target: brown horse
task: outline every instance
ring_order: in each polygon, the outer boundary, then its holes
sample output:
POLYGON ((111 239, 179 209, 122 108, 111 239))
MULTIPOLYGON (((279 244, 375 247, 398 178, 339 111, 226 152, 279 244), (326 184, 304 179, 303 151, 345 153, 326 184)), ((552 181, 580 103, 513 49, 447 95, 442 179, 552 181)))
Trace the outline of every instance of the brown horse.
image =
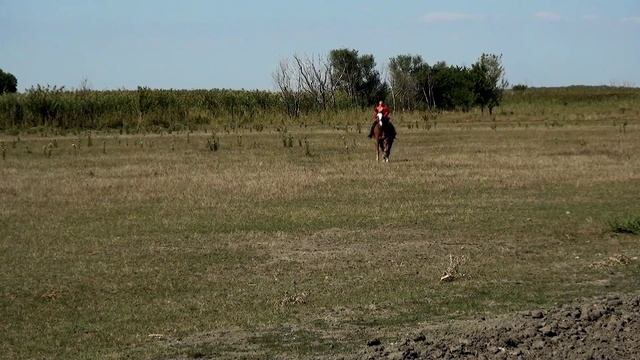
POLYGON ((384 118, 379 113, 373 131, 373 138, 375 143, 376 151, 376 161, 380 161, 380 153, 383 153, 383 162, 388 162, 389 160, 391 149, 396 136, 396 132, 395 128, 388 118, 384 118))

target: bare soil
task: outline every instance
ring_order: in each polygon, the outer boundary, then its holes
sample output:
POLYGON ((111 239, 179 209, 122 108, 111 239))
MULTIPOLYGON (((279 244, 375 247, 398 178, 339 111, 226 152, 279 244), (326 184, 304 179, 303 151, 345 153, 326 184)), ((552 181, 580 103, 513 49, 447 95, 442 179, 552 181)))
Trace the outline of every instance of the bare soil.
POLYGON ((612 295, 552 308, 528 311, 498 318, 488 319, 481 318, 468 321, 454 321, 448 324, 438 324, 423 329, 394 343, 387 344, 372 338, 358 356, 359 359, 557 359, 640 359, 640 294, 622 296, 612 295))

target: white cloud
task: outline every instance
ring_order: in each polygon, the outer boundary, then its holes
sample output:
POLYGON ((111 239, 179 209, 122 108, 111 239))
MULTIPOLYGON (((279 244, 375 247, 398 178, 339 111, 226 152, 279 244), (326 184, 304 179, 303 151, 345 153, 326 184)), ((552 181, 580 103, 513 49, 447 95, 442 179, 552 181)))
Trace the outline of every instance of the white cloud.
POLYGON ((540 20, 547 21, 558 21, 562 19, 561 15, 555 12, 547 11, 540 11, 533 14, 533 17, 540 20))
POLYGON ((622 19, 622 22, 629 23, 635 23, 640 24, 640 16, 636 16, 632 17, 626 17, 622 19))
POLYGON ((485 19, 483 18, 485 17, 479 14, 468 13, 446 12, 431 12, 422 16, 422 20, 427 23, 443 22, 464 21, 473 21, 485 19))

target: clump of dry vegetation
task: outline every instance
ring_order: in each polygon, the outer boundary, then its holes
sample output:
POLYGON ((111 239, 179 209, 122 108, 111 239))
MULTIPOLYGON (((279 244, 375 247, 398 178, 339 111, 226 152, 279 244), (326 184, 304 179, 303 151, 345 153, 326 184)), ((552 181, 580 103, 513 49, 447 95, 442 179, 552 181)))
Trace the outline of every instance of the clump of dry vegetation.
POLYGON ((54 148, 54 144, 50 142, 42 147, 43 155, 44 155, 48 158, 50 158, 52 155, 52 149, 54 148))
POLYGON ((286 306, 305 304, 307 303, 307 298, 308 294, 305 292, 301 292, 295 294, 287 295, 280 300, 278 304, 279 304, 279 307, 288 307, 286 306))
MULTIPOLYGON (((207 147, 211 152, 215 152, 219 150, 220 142, 219 137, 213 133, 212 134, 208 139, 207 137, 207 147)), ((172 150, 174 149, 172 143, 172 150)))
POLYGON ((594 262, 589 265, 589 268, 596 269, 607 269, 612 267, 628 265, 633 261, 633 259, 623 254, 615 254, 603 260, 594 262))
POLYGON ((447 282, 453 281, 462 278, 466 276, 466 274, 461 272, 460 266, 466 263, 467 259, 465 255, 455 256, 449 253, 449 262, 445 270, 440 277, 440 281, 447 282))

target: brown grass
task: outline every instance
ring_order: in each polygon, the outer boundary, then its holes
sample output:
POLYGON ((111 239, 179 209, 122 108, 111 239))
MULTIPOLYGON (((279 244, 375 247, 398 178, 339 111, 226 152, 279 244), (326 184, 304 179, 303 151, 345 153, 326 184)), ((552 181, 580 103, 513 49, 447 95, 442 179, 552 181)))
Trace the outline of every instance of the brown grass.
POLYGON ((6 159, 0 165, 0 305, 2 309, 0 358, 118 358, 129 356, 140 358, 229 357, 329 357, 350 353, 373 335, 385 337, 426 322, 542 306, 596 293, 638 288, 638 266, 617 266, 607 273, 590 265, 613 256, 638 257, 637 236, 608 233, 606 219, 640 212, 635 196, 640 174, 638 123, 628 124, 623 135, 617 127, 594 125, 508 127, 468 126, 441 119, 439 125, 429 130, 403 127, 399 119, 400 134, 389 164, 375 164, 373 145, 361 134, 308 128, 303 132, 290 131, 294 143, 308 141, 309 147, 283 147, 280 133, 272 132, 219 135, 219 151, 211 152, 204 133, 177 136, 125 136, 97 135, 92 139, 105 146, 73 148, 76 138, 56 137, 57 147, 47 147, 52 138, 23 137, 16 147, 6 147, 6 159), (465 276, 446 284, 439 281, 451 254, 469 259, 464 265, 465 276), (24 151, 44 146, 52 155, 24 151))

